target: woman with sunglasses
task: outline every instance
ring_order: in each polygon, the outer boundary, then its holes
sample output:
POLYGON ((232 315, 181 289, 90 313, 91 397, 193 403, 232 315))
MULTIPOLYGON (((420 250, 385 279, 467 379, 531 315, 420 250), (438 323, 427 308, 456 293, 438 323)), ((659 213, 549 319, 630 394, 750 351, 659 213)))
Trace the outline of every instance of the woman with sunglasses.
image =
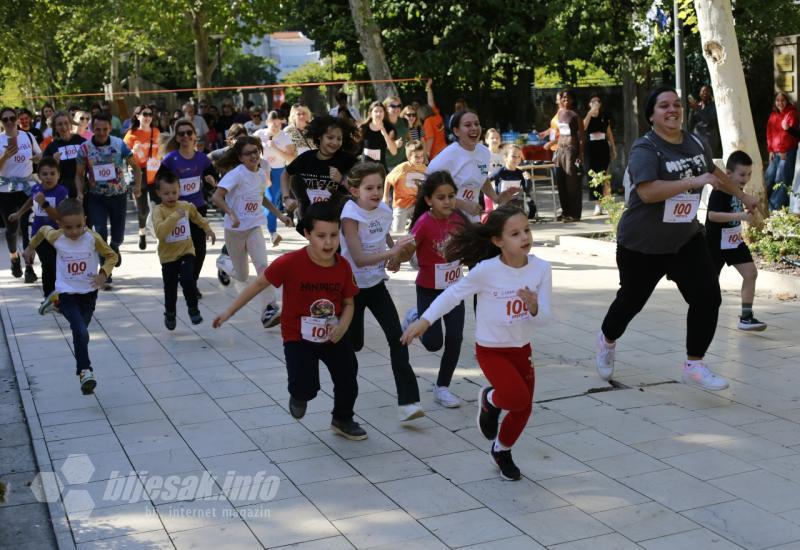
POLYGON ((391 148, 386 151, 385 165, 388 172, 398 165, 407 161, 405 149, 405 145, 410 140, 409 135, 409 124, 405 118, 401 114, 403 107, 401 99, 396 96, 390 96, 384 99, 383 104, 386 114, 385 121, 389 123, 394 129, 394 153, 391 148))
POLYGON ((91 119, 90 112, 79 110, 75 112, 73 120, 73 133, 78 134, 86 140, 90 140, 93 136, 92 132, 89 128, 89 124, 91 119))
MULTIPOLYGON (((0 214, 5 227, 5 234, 11 261, 12 275, 16 278, 22 277, 21 260, 17 250, 17 242, 20 229, 22 230, 24 247, 28 246, 28 217, 24 216, 18 221, 10 221, 9 216, 14 213, 27 201, 33 181, 33 163, 38 161, 41 156, 41 152, 35 138, 29 133, 18 129, 16 110, 5 106, 0 111, 0 121, 4 130, 0 137, 0 214)), ((25 283, 33 283, 38 279, 30 263, 25 270, 25 283)))
MULTIPOLYGON (((204 183, 214 188, 219 177, 208 157, 203 153, 196 150, 197 134, 193 122, 187 119, 181 119, 176 124, 174 133, 166 144, 161 165, 173 172, 179 178, 179 199, 192 203, 203 217, 207 216, 208 207, 204 195, 204 183)), ((194 276, 197 282, 201 271, 206 254, 206 237, 204 229, 190 221, 190 231, 195 250, 194 276)), ((202 297, 199 287, 197 292, 198 298, 202 297)))
POLYGON ((292 141, 292 145, 287 146, 286 152, 293 157, 290 162, 302 153, 312 149, 317 149, 312 139, 307 139, 305 134, 306 128, 313 118, 313 116, 307 106, 296 104, 291 107, 289 118, 289 123, 284 130, 292 141))
POLYGON ((404 108, 402 112, 402 117, 406 122, 409 128, 408 133, 409 141, 415 140, 419 141, 423 141, 424 137, 424 132, 422 127, 422 123, 415 108, 409 105, 404 108))
POLYGON ((67 188, 70 198, 78 197, 82 200, 82 194, 77 191, 75 184, 76 159, 81 144, 86 140, 78 134, 73 133, 71 119, 65 111, 57 111, 52 118, 52 125, 54 130, 53 139, 44 149, 43 157, 54 157, 59 163, 59 170, 60 174, 59 183, 67 188))
POLYGON ((157 203, 155 188, 155 176, 161 163, 159 148, 159 141, 160 131, 153 125, 154 117, 154 110, 148 105, 139 105, 134 110, 130 128, 124 137, 124 142, 132 152, 134 160, 139 167, 146 175, 146 189, 136 198, 139 233, 138 248, 145 251, 147 245, 146 238, 146 225, 148 216, 150 212, 150 202, 157 203))

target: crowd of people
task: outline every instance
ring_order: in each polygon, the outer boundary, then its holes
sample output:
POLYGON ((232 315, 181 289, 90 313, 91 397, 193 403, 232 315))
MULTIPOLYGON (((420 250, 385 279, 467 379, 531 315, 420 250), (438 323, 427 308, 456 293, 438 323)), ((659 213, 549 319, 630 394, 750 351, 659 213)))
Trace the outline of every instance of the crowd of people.
MULTIPOLYGON (((535 380, 530 337, 552 308, 552 275, 549 263, 531 253, 530 208, 525 193, 531 181, 519 167, 523 155, 518 145, 501 145, 497 130, 483 131, 478 114, 464 105, 444 122, 427 82, 427 105, 405 105, 395 96, 371 103, 363 121, 342 95, 330 112, 315 117, 305 105, 292 105, 285 122, 282 113, 251 109, 247 120, 225 99, 215 125, 206 120, 211 104, 187 105, 167 125, 153 105, 139 105, 130 120, 121 123, 101 104, 97 110, 68 112, 42 109, 37 135, 31 130, 32 114, 12 108, 0 109, 0 203, 13 276, 35 283, 34 256, 40 257, 43 297, 39 313, 59 312, 67 318, 73 334, 77 373, 82 393, 91 394, 97 385, 89 353, 89 326, 100 289, 112 289, 112 271, 121 267, 129 189, 138 211, 138 248, 147 249, 149 231, 155 236, 164 289, 164 326, 176 331, 177 288, 180 284, 191 323, 202 323, 198 285, 208 242, 218 239, 208 220, 209 207, 223 215, 224 247, 216 262, 220 284, 242 283, 240 295, 212 321, 217 329, 258 295, 263 328, 279 326, 284 344, 291 416, 300 419, 320 389, 319 360, 331 371, 334 399, 331 429, 350 440, 365 440, 368 432, 353 419, 358 393, 358 353, 363 349, 366 308, 374 315, 388 342, 400 422, 425 416, 408 346, 417 337, 427 351, 443 350, 433 395, 443 407, 459 407, 462 400, 449 389, 461 351, 467 299, 472 298, 476 322, 475 355, 490 385, 479 390, 477 424, 504 479, 521 479, 510 452, 531 415, 535 380), (416 306, 400 315, 386 281, 406 262, 416 268, 416 306), (268 262, 265 225, 273 247, 280 245, 277 222, 296 228, 309 244, 268 262), (282 288, 282 305, 276 301, 275 288, 282 288), (256 276, 247 286, 250 262, 256 276)), ((731 154, 726 171, 715 167, 708 143, 682 130, 683 107, 673 88, 659 88, 652 93, 644 110, 652 129, 633 145, 626 174, 629 187, 628 207, 619 225, 617 260, 621 285, 597 336, 597 371, 605 381, 613 377, 616 343, 664 276, 675 282, 689 306, 683 382, 708 390, 722 390, 728 383, 702 361, 714 335, 721 298, 717 274, 724 264, 735 265, 743 275, 741 329, 763 330, 752 309, 756 272, 739 227, 755 211, 757 200, 743 192, 753 162, 743 153, 731 154), (706 233, 698 222, 699 191, 708 184, 714 188, 706 233)), ((553 129, 564 219, 580 218, 580 195, 574 189, 585 147, 598 168, 606 169, 615 152, 610 122, 595 95, 583 120, 576 114, 571 91, 561 92, 553 129)))

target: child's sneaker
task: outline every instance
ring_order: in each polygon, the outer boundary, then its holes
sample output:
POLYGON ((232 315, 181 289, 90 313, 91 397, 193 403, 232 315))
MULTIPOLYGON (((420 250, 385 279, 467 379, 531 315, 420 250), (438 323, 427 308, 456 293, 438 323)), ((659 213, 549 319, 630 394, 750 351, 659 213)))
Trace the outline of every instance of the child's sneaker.
POLYGON ((216 266, 218 270, 218 278, 221 283, 226 286, 230 284, 230 277, 233 272, 233 266, 232 261, 228 255, 220 253, 216 261, 216 266))
POLYGON ((292 416, 297 419, 300 419, 304 417, 306 412, 307 406, 307 401, 303 401, 290 396, 289 403, 289 411, 292 416))
POLYGON ((594 216, 598 216, 603 214, 603 211, 600 205, 598 204, 596 204, 594 208, 593 214, 594 216))
POLYGON ((596 368, 599 375, 603 380, 607 381, 612 378, 614 370, 615 352, 615 347, 609 347, 604 335, 600 330, 597 335, 596 352, 596 368))
POLYGON ((203 319, 200 313, 199 309, 189 309, 188 313, 191 321, 193 325, 196 325, 202 323, 203 319))
POLYGON ((488 402, 488 394, 493 388, 490 386, 480 388, 478 395, 478 408, 477 423, 479 430, 486 439, 493 440, 497 437, 499 420, 501 410, 488 402))
POLYGON ((729 384, 726 378, 715 374, 701 361, 691 362, 686 361, 684 365, 682 373, 682 381, 686 384, 696 386, 709 391, 719 391, 728 388, 729 384))
POLYGON ((363 440, 368 438, 366 431, 356 422, 352 420, 344 421, 333 419, 331 423, 331 428, 333 432, 350 440, 363 440))
POLYGON ((745 331, 762 331, 767 328, 767 324, 762 322, 758 320, 755 317, 751 316, 749 317, 741 317, 740 316, 737 329, 745 331))
POLYGON ((30 264, 25 268, 24 277, 24 283, 33 283, 37 281, 38 277, 30 264))
POLYGON ((399 405, 398 410, 398 416, 401 421, 408 421, 416 419, 425 416, 424 410, 420 407, 419 403, 410 403, 412 404, 399 405))
POLYGON ((458 408, 461 404, 461 400, 450 392, 449 388, 445 386, 438 386, 434 384, 432 389, 434 401, 439 404, 447 408, 458 408))
POLYGON ((401 324, 401 328, 403 332, 407 329, 410 325, 418 320, 418 311, 416 307, 412 307, 407 311, 401 324))
POLYGON ((11 268, 12 276, 16 278, 22 277, 23 271, 21 265, 21 260, 19 256, 11 259, 11 268))
POLYGON ((275 326, 280 323, 280 309, 277 304, 271 303, 266 306, 262 314, 261 320, 263 328, 270 328, 275 326))
POLYGON ((104 284, 104 290, 109 291, 113 290, 113 282, 112 277, 113 276, 109 275, 106 280, 104 284))
POLYGON ((280 234, 276 232, 277 233, 273 233, 270 235, 271 243, 272 247, 277 247, 280 243, 282 240, 282 238, 280 234))
POLYGON ((88 369, 85 369, 80 371, 79 378, 80 382, 81 390, 84 395, 92 394, 97 384, 92 371, 88 369))
POLYGON ((59 305, 59 291, 54 291, 48 295, 40 305, 38 309, 39 315, 43 315, 57 310, 59 305))
POLYGON ((140 234, 139 236, 138 247, 140 250, 144 250, 147 248, 147 244, 146 235, 144 234, 140 234))
POLYGON ((511 454, 511 450, 494 451, 494 443, 490 452, 496 466, 499 468, 501 477, 506 480, 515 481, 519 480, 521 477, 521 473, 519 469, 513 461, 511 454))
POLYGON ((176 314, 174 313, 164 312, 164 323, 166 328, 171 331, 175 330, 176 326, 176 314))

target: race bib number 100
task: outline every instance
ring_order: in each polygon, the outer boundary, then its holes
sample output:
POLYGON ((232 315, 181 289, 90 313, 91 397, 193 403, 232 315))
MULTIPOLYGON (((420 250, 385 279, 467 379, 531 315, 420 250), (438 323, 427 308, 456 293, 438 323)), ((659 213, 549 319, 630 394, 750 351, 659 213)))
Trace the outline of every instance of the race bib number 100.
POLYGON ((435 289, 445 289, 461 279, 462 274, 462 269, 459 261, 455 261, 449 263, 439 264, 435 264, 435 289))
POLYGON ((666 200, 664 209, 663 222, 668 223, 690 223, 695 219, 700 202, 700 194, 682 193, 666 200))

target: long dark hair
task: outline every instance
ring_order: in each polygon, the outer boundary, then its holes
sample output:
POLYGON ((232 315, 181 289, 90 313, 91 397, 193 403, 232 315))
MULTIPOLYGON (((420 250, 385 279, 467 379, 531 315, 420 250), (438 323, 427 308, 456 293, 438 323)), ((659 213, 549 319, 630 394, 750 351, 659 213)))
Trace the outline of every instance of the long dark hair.
POLYGON ((466 223, 462 231, 454 234, 445 246, 444 255, 447 262, 460 260, 463 265, 474 266, 479 262, 500 255, 501 250, 492 243, 492 238, 501 236, 507 220, 518 214, 526 215, 521 209, 510 205, 502 205, 491 212, 484 223, 466 223))
MULTIPOLYGON (((153 113, 153 109, 149 106, 145 104, 142 104, 135 107, 131 119, 130 130, 138 130, 140 126, 140 122, 138 117, 143 110, 148 109, 153 113)), ((151 129, 156 127, 154 117, 151 117, 151 129)))
MULTIPOLYGON (((420 187, 409 227, 413 228, 418 219, 426 212, 431 210, 425 199, 431 198, 439 187, 445 185, 450 185, 457 193, 458 189, 450 173, 443 170, 433 172, 427 175, 423 183, 420 187)), ((459 209, 454 210, 463 216, 459 209)), ((468 223, 466 218, 464 215, 464 222, 468 223)))
POLYGON ((340 128, 343 138, 342 143, 341 150, 346 151, 351 151, 355 143, 359 141, 357 129, 347 120, 336 117, 327 115, 313 118, 306 127, 303 133, 305 138, 310 139, 318 148, 322 137, 330 128, 340 128))
POLYGON ((254 136, 243 136, 238 138, 234 144, 225 152, 217 163, 217 167, 221 168, 227 172, 238 166, 241 162, 240 157, 244 148, 248 145, 252 145, 256 146, 260 152, 263 152, 263 147, 260 139, 254 136))

